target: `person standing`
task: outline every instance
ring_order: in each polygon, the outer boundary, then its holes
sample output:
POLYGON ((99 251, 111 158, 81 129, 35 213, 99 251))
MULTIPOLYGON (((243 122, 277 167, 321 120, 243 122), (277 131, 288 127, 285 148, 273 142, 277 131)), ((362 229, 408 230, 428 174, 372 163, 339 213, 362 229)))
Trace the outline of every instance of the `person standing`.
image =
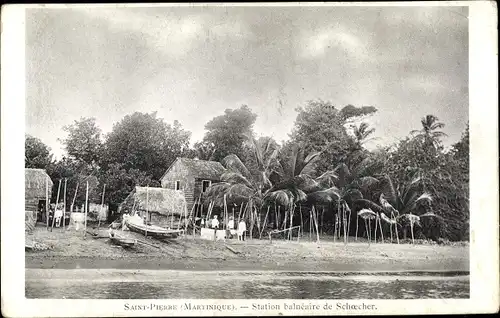
POLYGON ((243 219, 239 222, 238 227, 238 240, 244 241, 245 240, 246 232, 246 223, 243 219))
POLYGON ((217 215, 214 215, 214 217, 212 221, 212 228, 217 230, 219 227, 219 223, 217 215))

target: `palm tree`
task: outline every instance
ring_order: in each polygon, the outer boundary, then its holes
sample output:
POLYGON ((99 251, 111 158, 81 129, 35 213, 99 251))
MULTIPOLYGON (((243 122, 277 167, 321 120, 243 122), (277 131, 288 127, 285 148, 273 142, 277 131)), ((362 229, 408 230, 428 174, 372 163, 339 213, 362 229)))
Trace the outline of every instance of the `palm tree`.
POLYGON ((344 242, 347 243, 347 237, 350 229, 351 209, 359 206, 362 207, 364 202, 370 202, 364 197, 363 192, 365 193, 374 185, 378 183, 378 180, 372 176, 378 168, 378 164, 369 158, 365 158, 361 162, 350 169, 345 163, 340 164, 332 171, 331 175, 336 177, 334 179, 330 178, 329 180, 333 180, 333 184, 326 184, 330 187, 308 194, 309 201, 333 204, 337 203, 337 211, 335 219, 336 224, 342 214, 344 238, 344 242))
POLYGON ((374 139, 368 137, 373 134, 375 132, 375 128, 369 128, 368 124, 364 122, 363 122, 358 126, 352 125, 351 127, 353 130, 355 141, 359 146, 361 146, 368 141, 374 139))
POLYGON ((329 174, 324 174, 315 179, 311 175, 314 171, 312 165, 317 158, 321 155, 321 152, 312 152, 306 155, 304 148, 297 145, 291 147, 291 152, 280 160, 280 164, 276 172, 279 176, 280 181, 275 184, 265 197, 275 204, 277 203, 288 208, 289 215, 285 215, 285 219, 289 216, 290 226, 293 227, 293 218, 296 204, 307 199, 306 193, 313 191, 319 190, 323 181, 331 175, 329 174))
POLYGON ((448 136, 443 132, 437 129, 444 129, 445 124, 439 121, 438 117, 431 115, 427 115, 421 119, 422 129, 418 130, 412 130, 410 133, 415 135, 415 139, 422 141, 424 144, 433 145, 437 150, 440 146, 440 138, 448 136))
MULTIPOLYGON (((253 138, 248 138, 251 144, 256 165, 255 171, 251 171, 240 159, 237 155, 231 154, 225 157, 222 162, 227 170, 221 175, 221 182, 211 185, 207 191, 207 198, 221 202, 222 198, 227 198, 227 200, 237 202, 247 202, 246 210, 250 213, 251 231, 252 233, 255 213, 261 209, 265 197, 271 188, 272 184, 269 178, 278 153, 277 147, 273 144, 271 139, 258 141, 253 138)), ((260 227, 260 223, 256 224, 260 227)))
MULTIPOLYGON (((409 224, 411 229, 412 239, 413 237, 413 227, 415 223, 419 225, 419 221, 421 217, 441 217, 431 212, 424 213, 420 215, 417 214, 421 207, 429 206, 432 201, 431 195, 425 192, 420 191, 420 187, 422 179, 419 172, 411 174, 411 182, 394 185, 394 184, 389 176, 384 176, 383 179, 385 186, 380 196, 380 205, 377 209, 382 209, 385 213, 380 217, 387 223, 394 225, 396 230, 396 235, 399 244, 397 225, 403 227, 404 233, 404 237, 406 240, 406 229, 409 224)), ((377 206, 372 201, 372 206, 377 206)))

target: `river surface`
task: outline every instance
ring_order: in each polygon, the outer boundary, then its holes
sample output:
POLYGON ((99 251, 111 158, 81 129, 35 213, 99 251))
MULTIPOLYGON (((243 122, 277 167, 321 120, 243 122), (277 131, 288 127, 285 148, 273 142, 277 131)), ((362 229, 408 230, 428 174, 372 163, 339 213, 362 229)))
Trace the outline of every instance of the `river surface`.
POLYGON ((239 271, 227 272, 208 271, 204 272, 176 271, 146 271, 114 270, 110 271, 74 270, 27 270, 25 290, 26 298, 67 299, 258 299, 416 299, 470 298, 469 277, 468 272, 454 272, 438 273, 434 272, 416 273, 350 273, 328 272, 243 272, 239 271))

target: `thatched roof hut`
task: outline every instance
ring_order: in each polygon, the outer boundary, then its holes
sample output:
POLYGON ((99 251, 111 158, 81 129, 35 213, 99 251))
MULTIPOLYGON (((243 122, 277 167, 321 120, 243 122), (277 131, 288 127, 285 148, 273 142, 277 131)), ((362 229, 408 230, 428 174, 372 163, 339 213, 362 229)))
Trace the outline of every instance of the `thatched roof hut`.
POLYGON ((183 192, 169 189, 152 187, 141 187, 137 186, 120 205, 119 209, 120 213, 131 213, 133 208, 136 211, 144 211, 155 212, 162 215, 173 215, 184 216, 187 211, 187 205, 183 192))
POLYGON ((45 200, 46 194, 46 188, 48 184, 49 195, 50 198, 53 183, 50 177, 44 169, 25 168, 25 196, 32 198, 44 198, 45 200))

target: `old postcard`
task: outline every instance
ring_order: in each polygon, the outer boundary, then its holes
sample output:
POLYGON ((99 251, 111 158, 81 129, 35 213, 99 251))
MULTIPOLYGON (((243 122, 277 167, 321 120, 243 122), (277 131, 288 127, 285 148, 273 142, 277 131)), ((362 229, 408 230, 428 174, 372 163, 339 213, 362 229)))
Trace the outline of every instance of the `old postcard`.
POLYGON ((346 315, 473 313, 495 313, 499 307, 498 237, 497 11, 493 1, 323 4, 318 3, 206 4, 11 5, 2 7, 2 247, 2 314, 8 317, 346 315))

